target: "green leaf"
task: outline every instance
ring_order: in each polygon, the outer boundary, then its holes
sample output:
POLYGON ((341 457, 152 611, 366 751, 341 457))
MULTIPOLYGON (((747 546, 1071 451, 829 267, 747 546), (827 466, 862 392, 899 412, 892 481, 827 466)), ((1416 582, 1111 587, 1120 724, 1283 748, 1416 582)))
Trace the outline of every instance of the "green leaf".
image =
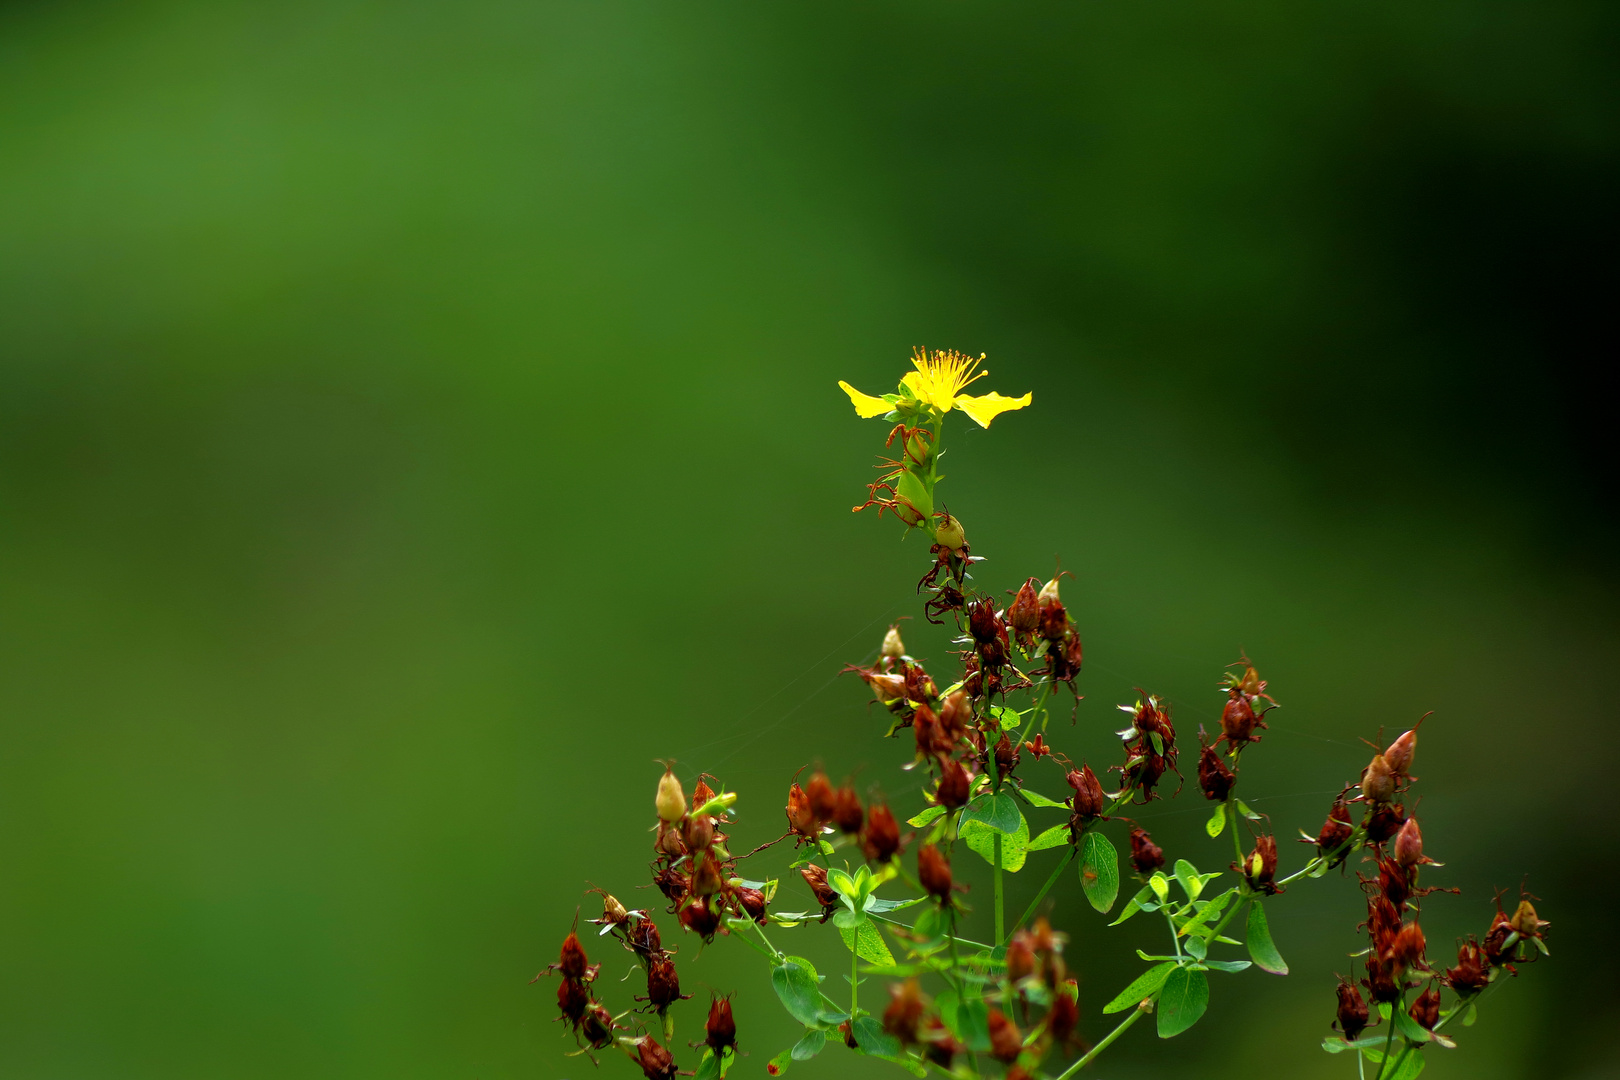
POLYGON ((1163 757, 1165 753, 1163 739, 1157 731, 1148 733, 1156 755, 1163 757))
POLYGON ((1424 1043, 1432 1040, 1432 1034, 1413 1019, 1408 1012, 1403 1010, 1396 1012, 1394 1019, 1397 1032, 1406 1039, 1418 1043, 1424 1043))
POLYGON ((1027 824, 1020 815, 1016 831, 1011 836, 1003 836, 981 821, 969 822, 959 833, 966 845, 991 865, 995 865, 995 839, 999 836, 1002 842, 1001 863, 1004 870, 1015 873, 1022 869, 1026 861, 1029 839, 1027 824))
POLYGON ((1151 892, 1150 887, 1144 886, 1127 904, 1121 915, 1108 925, 1113 926, 1119 925, 1141 910, 1156 910, 1157 904, 1150 908, 1145 907, 1151 892))
POLYGON ((1414 1048, 1405 1052, 1404 1056, 1397 1055, 1395 1068, 1387 1075, 1387 1080, 1413 1080, 1422 1072, 1425 1065, 1425 1057, 1418 1049, 1414 1048))
POLYGON ((1079 874, 1083 890, 1093 908, 1102 913, 1108 912, 1116 900, 1119 886, 1118 855, 1111 842, 1101 832, 1091 831, 1084 834, 1081 841, 1079 874))
POLYGON ((694 1080, 718 1080, 721 1076, 720 1060, 712 1049, 706 1049, 701 1059, 695 1075, 694 1080))
POLYGON ((1018 830, 1023 819, 1014 798, 1007 792, 993 793, 987 792, 974 799, 964 808, 959 823, 959 828, 971 822, 980 822, 1005 834, 1013 834, 1018 830))
POLYGON ((1195 867, 1185 859, 1178 859, 1174 865, 1174 875, 1187 895, 1189 900, 1197 900, 1202 888, 1202 883, 1195 867))
POLYGON ((1347 1050, 1380 1047, 1385 1043, 1386 1037, 1385 1033, 1376 1035, 1364 1037, 1353 1042, 1347 1041, 1339 1036, 1330 1036, 1324 1039, 1322 1046, 1328 1053, 1339 1053, 1347 1050))
POLYGON ((1005 731, 1010 731, 1018 728, 1020 721, 1020 715, 1018 711, 1005 706, 992 706, 990 710, 991 715, 997 720, 1000 728, 1005 731))
POLYGON ((932 518, 934 509, 931 495, 920 479, 914 473, 904 469, 899 476, 896 487, 897 495, 915 508, 925 522, 932 518))
POLYGON ((856 1019, 852 1026, 859 1052, 883 1058, 895 1059, 901 1055, 901 1045, 898 1039, 884 1030, 880 1021, 870 1016, 863 1016, 856 1019))
POLYGON ((1030 805, 1041 808, 1052 808, 1071 809, 1068 802, 1055 800, 1025 788, 1018 792, 1030 805))
POLYGON ((792 1060, 803 1061, 812 1059, 824 1049, 827 1039, 827 1034, 824 1030, 814 1029, 807 1032, 790 1051, 792 1060))
POLYGON ((856 927, 839 926, 839 932, 846 946, 860 958, 874 964, 885 966, 893 966, 896 962, 876 926, 870 919, 862 916, 856 927))
POLYGON ((1171 1038, 1192 1027, 1207 1009, 1209 996, 1207 977, 1204 972, 1178 967, 1168 974, 1160 994, 1157 1013, 1157 1033, 1162 1038, 1171 1038))
POLYGON ((1177 967, 1173 961, 1157 965, 1145 972, 1134 980, 1101 1010, 1105 1015, 1136 1007, 1144 998, 1151 996, 1177 967))
POLYGON ((819 1010, 819 981, 814 966, 802 958, 790 956, 781 964, 774 967, 772 973, 772 985, 787 1012, 802 1024, 811 1025, 816 1023, 819 1010))
POLYGON ((900 900, 880 898, 872 894, 865 902, 864 910, 874 913, 887 913, 911 907, 924 901, 928 897, 916 897, 900 900))
POLYGON ((1169 891, 1168 878, 1160 871, 1155 871, 1147 883, 1162 904, 1167 900, 1169 891))
POLYGON ((1196 937, 1191 937, 1186 943, 1185 949, 1188 954, 1200 961, 1204 961, 1207 955, 1207 947, 1204 941, 1200 938, 1196 937))
POLYGON ((1180 932, 1189 936, 1204 929, 1222 912, 1229 901, 1237 895, 1238 889, 1234 887, 1203 903, 1196 913, 1185 920, 1179 927, 1180 932))
POLYGON ((1206 824, 1206 832, 1212 839, 1220 836, 1224 829, 1228 818, 1227 807, 1222 803, 1216 806, 1214 813, 1206 824))
POLYGON ((1256 813, 1241 800, 1234 800, 1234 804, 1237 810, 1246 818, 1252 821, 1259 821, 1263 820, 1263 815, 1256 813))
POLYGON ((1288 967, 1273 943, 1264 911, 1260 899, 1253 899, 1247 919, 1247 934, 1246 939, 1248 951, 1256 966, 1270 973, 1282 975, 1288 974, 1288 967))
POLYGON ((773 1077, 779 1076, 785 1072, 791 1063, 793 1047, 780 1052, 767 1063, 767 1074, 773 1077))
POLYGON ((1219 961, 1207 959, 1203 961, 1205 966, 1213 970, 1229 973, 1239 973, 1251 966, 1251 961, 1219 961))
POLYGON ((1070 829, 1068 824, 1064 823, 1047 829, 1033 839, 1028 846, 1028 851, 1035 851, 1064 846, 1068 844, 1070 839, 1070 829))
POLYGON ((990 1048, 988 1025, 988 1008, 982 999, 975 998, 958 1002, 956 1010, 956 1035, 970 1049, 983 1052, 990 1048))
POLYGON ((906 821, 911 826, 920 828, 928 825, 942 816, 947 812, 943 806, 932 806, 926 808, 906 821))

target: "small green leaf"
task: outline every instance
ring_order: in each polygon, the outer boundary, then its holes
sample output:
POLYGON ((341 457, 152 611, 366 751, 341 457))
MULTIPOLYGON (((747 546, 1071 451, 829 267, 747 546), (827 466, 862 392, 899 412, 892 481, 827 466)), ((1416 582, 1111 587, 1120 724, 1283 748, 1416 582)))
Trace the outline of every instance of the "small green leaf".
POLYGON ((865 900, 864 911, 875 913, 887 913, 911 907, 924 901, 928 897, 915 897, 902 900, 880 898, 872 895, 865 900))
POLYGON ((1185 948, 1187 953, 1200 961, 1204 961, 1207 955, 1207 946, 1201 938, 1193 937, 1186 942, 1185 948))
POLYGON ((1162 737, 1158 732, 1154 731, 1149 733, 1150 740, 1153 746, 1155 754, 1160 757, 1164 756, 1165 751, 1162 737))
POLYGON ((1020 815, 1016 829, 1011 836, 1002 835, 981 821, 970 821, 959 833, 966 845, 991 865, 995 866, 995 840, 999 837, 1001 841, 1001 868, 1014 874, 1022 869, 1026 861, 1029 840, 1028 825, 1020 815))
POLYGON ((988 1024, 988 1009, 983 999, 973 998, 958 1003, 956 1011, 956 1034, 969 1049, 986 1052, 990 1047, 988 1024))
POLYGON ((1220 836, 1226 825, 1228 814, 1226 805, 1222 803, 1217 805, 1213 814, 1206 824, 1206 832, 1212 839, 1220 836))
POLYGON ((712 1049, 705 1049, 693 1080, 719 1080, 721 1073, 720 1060, 712 1049))
POLYGON ((1476 1022, 1478 1017, 1476 1005, 1470 1002, 1460 1022, 1465 1027, 1471 1026, 1476 1022))
POLYGON ((1425 1065, 1425 1057, 1417 1048, 1411 1048, 1402 1055, 1397 1055, 1395 1066, 1387 1076, 1387 1080, 1413 1080, 1422 1072, 1425 1065))
POLYGON ((1263 815, 1256 813, 1241 800, 1234 800, 1234 804, 1237 810, 1246 818, 1252 821, 1259 821, 1263 820, 1263 815))
POLYGON ((870 1016, 863 1016, 856 1019, 852 1026, 859 1052, 883 1058, 895 1059, 901 1055, 901 1044, 897 1038, 885 1031, 880 1021, 870 1016))
POLYGON ((855 927, 839 926, 839 932, 846 946, 860 958, 874 964, 885 966, 895 965, 895 960, 874 923, 863 915, 855 927))
POLYGON ((827 1035, 824 1030, 814 1029, 807 1032, 790 1051, 792 1059, 798 1061, 810 1060, 820 1053, 826 1045, 827 1035))
POLYGON ((793 1059, 792 1054, 794 1048, 789 1048, 778 1053, 767 1063, 767 1074, 773 1077, 779 1076, 787 1070, 793 1059))
POLYGON ((1116 900, 1119 886, 1118 855, 1111 842, 1101 832, 1091 831, 1084 834, 1081 841, 1079 874, 1083 890, 1089 902, 1100 913, 1108 912, 1116 900))
MULTIPOLYGON (((1143 886, 1133 898, 1128 902, 1121 915, 1108 925, 1112 926, 1119 925, 1144 908, 1151 893, 1150 887, 1143 886)), ((1145 910, 1157 910, 1155 906, 1145 910)))
POLYGON ((1229 973, 1239 973, 1251 966, 1251 961, 1219 961, 1207 959, 1203 961, 1205 966, 1213 970, 1229 973))
POLYGON ((1007 792, 993 793, 987 792, 974 799, 964 808, 959 823, 959 828, 975 821, 982 823, 1005 834, 1011 834, 1017 831, 1023 819, 1014 798, 1007 792))
POLYGON ((811 1025, 816 1023, 819 1010, 819 981, 814 966, 802 958, 790 956, 781 964, 774 967, 772 973, 772 985, 787 1012, 802 1024, 811 1025))
POLYGON ((1028 846, 1028 851, 1035 851, 1064 846, 1068 844, 1070 839, 1070 826, 1065 823, 1047 829, 1033 839, 1028 846))
POLYGON ((997 720, 1000 728, 1005 731, 1009 731, 1017 729, 1020 723, 1020 714, 1017 710, 1004 706, 993 706, 990 710, 991 715, 997 720))
POLYGON ((1169 973, 1163 985, 1158 1004, 1157 1021, 1157 1033, 1162 1038, 1171 1038, 1192 1027, 1207 1009, 1209 996, 1207 977, 1204 972, 1180 967, 1169 973))
POLYGON ((1101 1010, 1105 1015, 1136 1007, 1144 998, 1151 996, 1177 967, 1173 961, 1157 965, 1145 972, 1134 980, 1101 1010))
POLYGON ((1289 968, 1273 943, 1264 911, 1260 899, 1253 899, 1247 919, 1247 933, 1246 940, 1249 954, 1254 963, 1263 970, 1274 974, 1287 975, 1289 968))
POLYGON ((1403 1010, 1396 1013, 1394 1019, 1397 1032, 1402 1036, 1410 1041, 1417 1043, 1425 1043, 1432 1039, 1431 1033, 1415 1021, 1408 1012, 1403 1010))
POLYGON ((1148 883, 1150 887, 1161 903, 1167 900, 1169 891, 1168 884, 1168 878, 1160 871, 1155 871, 1148 883))
POLYGON ((1070 809, 1069 802, 1055 800, 1026 788, 1019 790, 1018 794, 1026 800, 1030 805, 1041 808, 1053 808, 1070 809))
POLYGON ((1189 900, 1197 900, 1202 888, 1202 884, 1196 869, 1191 863, 1184 859, 1178 859, 1174 865, 1174 873, 1175 877, 1187 895, 1189 900))
POLYGON ((926 808, 909 819, 907 823, 914 827, 923 828, 947 813, 943 806, 932 806, 926 808))

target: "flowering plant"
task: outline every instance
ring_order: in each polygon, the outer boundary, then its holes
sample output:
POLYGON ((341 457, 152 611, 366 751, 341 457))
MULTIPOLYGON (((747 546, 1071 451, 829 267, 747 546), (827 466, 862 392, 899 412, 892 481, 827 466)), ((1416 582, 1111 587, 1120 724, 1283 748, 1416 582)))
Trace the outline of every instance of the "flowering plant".
MULTIPOLYGON (((832 1041, 924 1077, 930 1069, 966 1080, 993 1071, 1013 1080, 1071 1077, 1150 1014, 1160 1037, 1174 1037, 1198 1023, 1221 976, 1290 972, 1269 930, 1267 906, 1292 886, 1351 871, 1367 905, 1365 946, 1351 956, 1362 977, 1339 979, 1326 1052, 1353 1055, 1361 1078, 1412 1080, 1433 1048, 1453 1048, 1452 1024, 1473 1024, 1479 1003, 1525 963, 1547 953, 1546 928, 1526 894, 1510 915, 1499 901, 1483 937, 1460 943, 1455 966, 1431 965, 1420 920, 1424 897, 1451 889, 1420 883, 1432 866, 1410 799, 1418 724, 1375 752, 1332 802, 1303 867, 1279 877, 1279 846, 1266 820, 1237 796, 1242 758, 1255 752, 1276 702, 1247 657, 1229 665, 1216 690, 1225 698, 1218 735, 1199 732, 1195 771, 1198 790, 1213 806, 1205 829, 1212 842, 1230 832, 1234 861, 1209 871, 1165 853, 1127 811, 1165 797, 1183 748, 1165 700, 1144 691, 1126 705, 1115 788, 1049 743, 1052 697, 1063 688, 1076 702, 1083 657, 1080 634, 1061 597, 1059 579, 1028 578, 1005 605, 978 589, 965 526, 937 500, 945 417, 957 409, 981 426, 1033 399, 961 393, 983 375, 978 358, 919 350, 895 392, 877 398, 840 382, 859 415, 891 424, 880 476, 857 511, 875 506, 929 537, 932 564, 918 583, 926 619, 958 629, 960 672, 945 686, 906 650, 897 625, 890 627, 872 665, 849 665, 889 718, 887 737, 909 736, 926 803, 902 825, 887 803, 816 773, 786 791, 786 831, 743 853, 733 846, 739 797, 705 774, 689 796, 670 764, 657 783, 652 878, 680 929, 708 943, 722 935, 759 953, 778 1001, 805 1033, 766 1064, 771 1076, 819 1055, 832 1041), (1105 916, 1116 910, 1126 872, 1137 885, 1108 926, 1142 915, 1162 918, 1171 946, 1099 1010, 1120 1020, 1088 1047, 1064 935, 1038 912, 1072 865, 1089 906, 1105 916), (811 962, 778 946, 779 934, 831 923, 849 954, 848 998, 833 995, 811 962), (989 863, 993 885, 993 929, 989 942, 963 936, 968 907, 951 868, 964 851, 989 863), (1022 916, 1007 920, 1003 875, 1020 872, 1041 852, 1054 852, 1050 874, 1022 916), (803 881, 815 905, 786 912, 776 903, 784 875, 803 881), (791 840, 787 875, 753 870, 751 860, 791 840), (1062 800, 1039 793, 1031 774, 1042 769, 1069 788, 1062 800), (862 1002, 862 986, 887 979, 887 1000, 862 1002), (1029 820, 1044 813, 1055 819, 1037 832, 1029 820), (1110 834, 1124 832, 1124 860, 1110 834)), ((596 889, 604 903, 596 925, 637 958, 646 978, 641 1016, 603 1005, 577 927, 564 940, 559 960, 535 977, 558 974, 557 1008, 584 1055, 619 1046, 651 1080, 683 1075, 674 1058, 674 1006, 684 999, 674 959, 650 911, 628 909, 610 893, 596 889)), ((737 1028, 728 996, 709 1002, 701 1054, 688 1076, 720 1080, 737 1060, 737 1028)))

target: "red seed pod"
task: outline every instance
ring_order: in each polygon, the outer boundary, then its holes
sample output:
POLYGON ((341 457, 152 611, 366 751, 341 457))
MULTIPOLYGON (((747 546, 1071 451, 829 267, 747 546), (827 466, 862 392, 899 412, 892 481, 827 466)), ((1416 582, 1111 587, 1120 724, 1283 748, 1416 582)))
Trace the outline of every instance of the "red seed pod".
POLYGON ((642 917, 637 919, 629 928, 627 935, 628 943, 633 952, 645 960, 662 951, 660 934, 651 919, 642 917))
MULTIPOLYGON (((1205 744, 1201 750, 1198 767, 1198 777, 1200 788, 1207 799, 1214 801, 1223 801, 1227 798, 1235 783, 1236 778, 1231 769, 1227 767, 1215 746, 1205 744)), ((1201 744, 1203 734, 1200 728, 1201 744)))
POLYGON ((817 901, 823 908, 823 923, 837 907, 839 903, 838 893, 827 883, 827 871, 822 867, 812 863, 800 869, 801 875, 814 894, 817 901))
POLYGON ((952 759, 948 759, 942 763, 940 778, 935 793, 935 802, 949 810, 953 810, 965 805, 969 800, 971 789, 971 779, 961 763, 952 759))
POLYGON ((1138 826, 1132 828, 1129 837, 1131 862, 1139 875, 1150 875, 1164 866, 1164 854, 1161 848, 1153 842, 1148 832, 1138 826))
POLYGON ((1080 770, 1069 770, 1066 779, 1074 794, 1070 801, 1075 816, 1083 823, 1089 823, 1102 815, 1107 806, 1108 801, 1101 785, 1088 765, 1083 765, 1080 770))
POLYGON ((1040 624, 1040 607, 1038 599, 1038 591, 1039 579, 1030 578, 1020 589, 1007 611, 1007 622, 1012 629, 1022 635, 1031 634, 1040 624))
POLYGON ((690 890, 693 895, 699 897, 708 897, 720 892, 724 885, 724 879, 720 862, 713 851, 706 851, 697 859, 691 878, 690 890))
POLYGON ((1008 981, 1016 982, 1035 974, 1038 959, 1030 943, 1030 936, 1026 931, 1020 930, 1013 935, 1007 946, 1005 958, 1008 981))
POLYGON ((1482 950, 1490 964, 1494 967, 1507 965, 1514 957, 1514 947, 1517 942, 1516 934, 1512 922, 1501 908, 1498 898, 1498 909, 1488 930, 1482 946, 1482 950), (1514 938, 1511 944, 1509 938, 1514 938))
POLYGON ((953 885, 953 881, 950 865, 945 856, 932 844, 921 847, 918 851, 918 867, 919 881, 926 892, 942 902, 949 901, 953 885))
POLYGON ((589 979, 590 973, 587 955, 575 933, 571 931, 564 941, 561 947, 559 960, 556 966, 558 972, 566 979, 589 979))
POLYGON ((759 890, 743 886, 737 886, 734 891, 738 906, 746 916, 762 926, 768 923, 766 914, 767 902, 763 892, 759 890))
POLYGON ((1385 760, 1396 777, 1408 778, 1415 753, 1417 726, 1398 737, 1384 753, 1385 760))
POLYGON ((1396 836, 1407 820, 1403 804, 1376 804, 1367 824, 1367 832, 1368 842, 1377 845, 1385 843, 1396 836))
POLYGON ((858 795, 853 787, 846 784, 835 792, 834 807, 831 820, 841 832, 847 835, 859 834, 864 820, 864 812, 858 795))
POLYGON ((671 860, 679 859, 686 854, 687 849, 681 837, 682 831, 680 825, 660 822, 658 826, 655 841, 655 852, 671 860))
POLYGON ((814 840, 819 834, 819 827, 808 797, 804 789, 796 782, 791 785, 786 808, 786 815, 791 831, 801 838, 814 840))
POLYGON ((988 599, 982 599, 971 604, 968 609, 969 619, 969 631, 976 643, 982 646, 994 643, 1003 643, 1006 639, 1006 631, 1004 623, 996 610, 994 602, 988 599))
POLYGON ((1423 853, 1423 842, 1417 819, 1413 817, 1408 819, 1397 834, 1394 843, 1394 858, 1399 865, 1409 870, 1413 869, 1422 863, 1434 861, 1425 857, 1423 853))
POLYGON ((1276 839, 1272 835, 1264 834, 1257 837, 1254 849, 1241 865, 1233 864, 1231 869, 1244 875, 1252 889, 1270 896, 1281 890, 1273 882, 1278 862, 1276 839))
POLYGON ((834 791, 825 773, 818 770, 810 779, 805 789, 810 809, 818 826, 832 820, 835 800, 834 791))
POLYGON ((1009 1065, 1016 1061, 1022 1051, 1023 1045, 1023 1037, 1014 1023, 998 1008, 990 1007, 988 1021, 990 1044, 990 1053, 995 1059, 1009 1065))
POLYGON ((1229 699, 1223 710, 1221 721, 1223 735, 1234 747, 1258 740, 1253 734, 1258 722, 1258 718, 1248 698, 1236 687, 1229 691, 1229 699))
POLYGON ((1459 946, 1457 964, 1445 972, 1444 981, 1461 997, 1466 997, 1483 990, 1490 980, 1489 964, 1484 951, 1474 938, 1470 937, 1459 946))
POLYGON ((943 700, 938 716, 939 729, 948 749, 965 736, 972 711, 971 701, 966 691, 958 690, 943 700))
POLYGON ((1338 1005, 1335 1025, 1347 1041, 1354 1041, 1367 1026, 1370 1013, 1368 1006, 1358 988, 1348 980, 1341 978, 1337 988, 1338 1005))
POLYGON ((1393 1002, 1399 999, 1404 990, 1404 982, 1392 963, 1383 960, 1375 955, 1368 955, 1367 960, 1367 977, 1361 981, 1368 990, 1370 996, 1374 1002, 1393 1002))
POLYGON ((647 1080, 674 1080, 678 1072, 677 1067, 670 1052, 658 1043, 650 1036, 644 1036, 637 1042, 637 1060, 647 1080))
POLYGON ((1077 983, 1071 979, 1064 982, 1053 995, 1045 1021, 1049 1034, 1057 1045, 1066 1048, 1076 1048, 1081 1044, 1078 1035, 1079 1011, 1077 1001, 1077 983))
POLYGON ((1003 733, 995 748, 994 756, 999 774, 1002 778, 1010 777, 1020 761, 1019 751, 1007 733, 1003 733))
POLYGON ((870 808, 862 837, 862 847, 867 860, 874 862, 887 862, 900 852, 901 840, 898 822, 886 804, 878 803, 870 808))
POLYGON ((676 904, 684 900, 689 890, 689 878, 679 870, 673 867, 669 867, 658 871, 654 875, 654 882, 667 899, 676 904))
POLYGON ((1083 648, 1080 636, 1071 630, 1062 641, 1062 654, 1064 662, 1065 674, 1067 678, 1072 680, 1074 674, 1079 672, 1083 665, 1083 648))
POLYGON ((714 838, 713 818, 707 815, 699 816, 688 815, 683 821, 681 827, 681 838, 688 851, 701 852, 709 848, 714 838))
MULTIPOLYGON (((1319 856, 1325 857, 1331 852, 1335 851, 1349 839, 1353 832, 1353 827, 1348 808, 1341 793, 1331 806, 1326 820, 1316 839, 1302 838, 1297 842, 1315 844, 1319 856)), ((1349 852, 1338 853, 1334 861, 1334 865, 1342 864, 1349 852)))
POLYGON ((952 737, 946 735, 936 714, 926 705, 919 705, 913 713, 912 724, 918 756, 924 759, 949 753, 955 741, 952 737))
POLYGON ((666 954, 660 954, 649 961, 647 968, 647 999, 654 1008, 661 1010, 682 998, 678 976, 673 960, 666 954))
POLYGON ((736 1046, 736 1027, 729 997, 716 997, 712 999, 706 1025, 706 1044, 719 1056, 725 1049, 736 1046))
POLYGON ((591 1048, 600 1049, 607 1047, 613 1042, 613 1032, 616 1027, 612 1016, 602 1004, 594 1004, 587 1010, 578 1031, 591 1048))
POLYGON ((718 906, 710 899, 696 898, 680 909, 679 918, 684 928, 699 935, 705 942, 711 941, 720 928, 723 916, 718 906))
POLYGON ((1041 589, 1038 595, 1040 618, 1040 635, 1049 641, 1059 641, 1068 633, 1069 621, 1066 610, 1059 597, 1058 581, 1055 577, 1041 589))
POLYGON ((919 1041, 919 1026, 926 1011, 926 1005, 917 978, 911 978, 900 984, 892 984, 888 987, 890 1001, 883 1014, 882 1021, 885 1031, 899 1039, 905 1045, 913 1045, 919 1041))
POLYGON ((1413 1002, 1409 1010, 1409 1016, 1422 1027, 1427 1030, 1432 1030, 1439 1021, 1441 998, 1440 992, 1437 986, 1432 985, 1413 1002))
POLYGON ((1384 952, 1383 959, 1394 966, 1398 972, 1410 969, 1422 971, 1428 970, 1424 961, 1425 939, 1420 926, 1415 922, 1404 924, 1384 952))
POLYGON ((1395 774, 1384 755, 1377 753, 1363 772, 1360 782, 1360 787, 1364 798, 1368 801, 1376 803, 1392 803, 1395 793, 1395 774))
POLYGON ((1384 899, 1398 909, 1403 908, 1412 895, 1412 874, 1392 858, 1383 858, 1379 862, 1378 888, 1384 899))
POLYGON ((589 995, 584 982, 578 979, 563 978, 558 986, 557 1002, 561 1017, 577 1028, 581 1021, 589 1004, 589 995))
POLYGON ((964 1052, 965 1047, 947 1031, 938 1017, 930 1017, 927 1022, 923 1045, 924 1056, 931 1062, 946 1072, 950 1072, 954 1058, 964 1052))

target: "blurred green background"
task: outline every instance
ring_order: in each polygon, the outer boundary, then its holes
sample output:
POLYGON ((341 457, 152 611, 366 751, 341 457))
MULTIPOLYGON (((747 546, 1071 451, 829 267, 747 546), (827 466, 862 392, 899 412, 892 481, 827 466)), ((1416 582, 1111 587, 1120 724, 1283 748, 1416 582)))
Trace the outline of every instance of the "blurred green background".
MULTIPOLYGON (((1597 1, 1535 4, 726 4, 12 3, 0 8, 0 732, 0 1075, 19 1077, 576 1077, 595 1074, 553 1019, 554 984, 525 985, 555 954, 587 879, 637 901, 660 756, 742 791, 740 838, 775 836, 790 775, 813 759, 914 809, 919 796, 842 662, 871 657, 887 620, 917 612, 924 546, 853 514, 883 432, 855 418, 834 380, 885 390, 915 344, 989 352, 993 388, 1036 398, 987 434, 953 423, 947 492, 997 591, 1061 565, 1088 655, 1077 722, 1052 742, 1099 764, 1115 760, 1113 707, 1141 684, 1174 700, 1185 738, 1217 716, 1216 676, 1243 649, 1260 662, 1285 710, 1246 766, 1242 789, 1285 835, 1315 827, 1381 727, 1391 734, 1431 708, 1417 762, 1427 845, 1463 894, 1427 905, 1432 952, 1488 922, 1492 891, 1528 880, 1553 928, 1553 958, 1503 990, 1431 1077, 1616 1076, 1620 1000, 1609 952, 1615 889, 1615 493, 1611 400, 1595 376, 1615 294, 1619 10, 1597 1)), ((1096 1076, 1351 1077, 1353 1065, 1318 1050, 1361 912, 1352 881, 1303 882, 1273 905, 1273 932, 1296 974, 1220 977, 1209 1017, 1173 1043, 1135 1031, 1097 1066, 1096 1076)), ((682 1040, 694 1039, 709 987, 735 990, 747 1078, 793 1035, 752 952, 682 940, 682 1040)), ((1072 886, 1053 916, 1072 936, 1089 1032, 1155 932, 1137 924, 1107 934, 1072 886)), ((1170 853, 1214 865, 1230 851, 1200 834, 1207 804, 1192 789, 1140 815, 1170 853)), ((639 989, 627 955, 600 947, 603 994, 621 1009, 639 989)), ((843 951, 827 931, 779 935, 834 970, 843 951)), ((832 1050, 796 1075, 884 1074, 832 1050)), ((943 665, 944 637, 915 629, 911 649, 943 665)))

